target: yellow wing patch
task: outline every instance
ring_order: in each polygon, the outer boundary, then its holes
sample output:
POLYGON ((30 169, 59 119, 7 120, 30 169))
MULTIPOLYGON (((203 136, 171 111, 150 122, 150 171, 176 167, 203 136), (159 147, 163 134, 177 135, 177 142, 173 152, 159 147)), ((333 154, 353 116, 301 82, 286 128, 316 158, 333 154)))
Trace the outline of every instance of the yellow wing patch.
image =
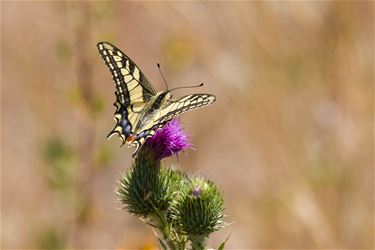
POLYGON ((130 146, 137 146, 133 155, 137 153, 148 137, 152 136, 169 121, 174 117, 184 112, 211 104, 216 100, 215 96, 207 94, 195 94, 184 96, 176 100, 170 100, 170 96, 168 92, 157 93, 136 64, 119 49, 110 43, 104 42, 97 43, 97 46, 101 56, 111 73, 116 87, 116 101, 114 105, 116 109, 114 116, 116 124, 106 138, 110 138, 113 134, 118 134, 122 142, 122 146, 126 143, 130 146))
POLYGON ((128 57, 120 50, 111 44, 104 42, 100 42, 97 46, 100 53, 105 63, 109 69, 113 77, 115 83, 116 89, 116 94, 118 97, 120 103, 127 105, 136 102, 144 102, 152 96, 156 94, 156 92, 143 74, 133 61, 128 57))
POLYGON ((194 94, 190 95, 184 96, 174 101, 170 101, 168 105, 160 111, 160 112, 155 122, 165 122, 170 120, 174 117, 180 114, 190 110, 206 106, 212 103, 217 99, 214 95, 206 94, 194 94))

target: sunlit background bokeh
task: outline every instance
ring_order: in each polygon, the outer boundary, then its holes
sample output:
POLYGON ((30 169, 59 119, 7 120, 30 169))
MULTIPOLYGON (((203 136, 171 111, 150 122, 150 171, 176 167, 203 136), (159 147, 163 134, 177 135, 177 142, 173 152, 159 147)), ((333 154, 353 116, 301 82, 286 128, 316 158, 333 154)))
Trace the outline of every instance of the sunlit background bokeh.
POLYGON ((118 46, 138 64, 157 90, 164 90, 165 86, 155 64, 160 63, 170 87, 205 83, 204 88, 176 91, 175 96, 198 91, 217 95, 217 103, 206 108, 184 114, 181 119, 196 149, 166 161, 192 174, 198 173, 212 179, 224 191, 228 227, 212 235, 210 245, 215 248, 230 234, 227 249, 270 248, 373 248, 374 230, 373 94, 374 76, 374 1, 274 2, 65 2, 53 1, 21 2, 1 1, 1 249, 55 249, 64 248, 87 249, 148 249, 158 247, 152 230, 138 219, 121 210, 114 191, 121 172, 130 166, 132 150, 119 147, 120 141, 116 138, 106 141, 106 136, 114 124, 113 115, 114 87, 110 74, 97 53, 96 42, 109 41, 118 46))

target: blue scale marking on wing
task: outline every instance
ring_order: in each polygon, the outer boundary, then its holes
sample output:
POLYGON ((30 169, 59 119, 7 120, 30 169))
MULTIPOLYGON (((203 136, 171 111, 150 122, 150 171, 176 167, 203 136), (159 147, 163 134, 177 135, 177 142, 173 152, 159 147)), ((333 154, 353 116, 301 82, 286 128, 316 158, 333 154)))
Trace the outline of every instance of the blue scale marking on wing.
MULTIPOLYGON (((136 139, 129 144, 137 147, 133 155, 136 154, 148 137, 152 135, 174 117, 186 111, 207 105, 215 101, 215 97, 207 94, 195 94, 182 97, 177 100, 172 101, 162 102, 165 96, 168 92, 162 93, 152 104, 149 102, 151 97, 157 94, 152 86, 134 62, 119 49, 110 43, 100 42, 98 45, 99 52, 110 71, 115 82, 116 90, 115 92, 117 99, 114 105, 116 109, 115 115, 116 125, 109 135, 117 132, 124 144, 127 139, 130 135, 134 135, 136 139), (142 93, 142 98, 130 98, 131 92, 141 85, 142 93), (139 132, 139 134, 135 134, 135 126, 139 127, 143 122, 153 127, 139 132), (162 115, 156 120, 149 119, 154 112, 158 115, 162 115), (128 120, 130 115, 134 124, 128 120), (133 80, 137 81, 136 85, 133 81, 133 80), (143 106, 134 106, 140 104, 143 106), (131 90, 130 85, 133 85, 131 90)), ((141 93, 133 93, 137 96, 141 93)))
POLYGON ((102 58, 109 69, 115 82, 116 89, 115 93, 118 100, 114 104, 116 107, 115 117, 118 116, 116 119, 116 124, 113 130, 109 133, 108 137, 114 133, 118 133, 123 141, 121 134, 125 135, 125 139, 132 134, 132 131, 135 124, 131 124, 128 119, 128 115, 130 115, 127 109, 128 105, 132 105, 130 97, 131 91, 140 85, 142 88, 142 98, 145 102, 152 96, 156 94, 156 92, 141 71, 132 60, 128 57, 119 49, 110 43, 101 42, 97 45, 102 58), (132 89, 128 89, 128 84, 133 80, 138 81, 132 89), (135 70, 137 67, 138 79, 134 77, 135 70), (125 81, 125 76, 130 76, 130 80, 125 81), (120 125, 121 129, 118 128, 120 125))

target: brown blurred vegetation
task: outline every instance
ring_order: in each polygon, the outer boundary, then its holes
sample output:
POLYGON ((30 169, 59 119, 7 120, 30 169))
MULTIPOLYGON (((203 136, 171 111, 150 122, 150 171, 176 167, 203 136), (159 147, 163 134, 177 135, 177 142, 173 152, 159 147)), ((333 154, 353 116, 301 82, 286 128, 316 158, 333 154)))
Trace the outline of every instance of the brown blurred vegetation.
POLYGON ((208 108, 186 114, 182 120, 197 150, 167 161, 191 173, 198 172, 214 180, 225 192, 227 221, 235 223, 211 237, 211 245, 216 246, 231 233, 227 248, 373 248, 374 234, 373 90, 374 78, 374 1, 279 2, 63 2, 21 2, 1 1, 1 243, 3 249, 39 248, 44 249, 77 248, 145 249, 157 247, 152 231, 137 219, 121 210, 114 193, 114 186, 121 173, 131 163, 131 150, 120 148, 117 140, 106 141, 105 136, 114 124, 113 113, 114 89, 110 75, 100 58, 95 46, 98 41, 110 41, 117 45, 137 63, 158 90, 165 89, 155 63, 160 61, 170 87, 201 82, 207 83, 201 91, 217 94, 217 102, 208 108))

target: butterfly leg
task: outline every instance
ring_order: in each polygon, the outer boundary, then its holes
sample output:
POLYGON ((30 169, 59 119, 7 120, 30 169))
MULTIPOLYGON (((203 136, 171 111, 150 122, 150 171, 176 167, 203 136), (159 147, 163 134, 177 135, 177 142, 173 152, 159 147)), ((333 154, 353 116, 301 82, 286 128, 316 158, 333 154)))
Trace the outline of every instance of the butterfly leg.
POLYGON ((132 155, 132 156, 134 159, 137 154, 140 148, 140 144, 138 143, 135 144, 136 148, 132 155))

